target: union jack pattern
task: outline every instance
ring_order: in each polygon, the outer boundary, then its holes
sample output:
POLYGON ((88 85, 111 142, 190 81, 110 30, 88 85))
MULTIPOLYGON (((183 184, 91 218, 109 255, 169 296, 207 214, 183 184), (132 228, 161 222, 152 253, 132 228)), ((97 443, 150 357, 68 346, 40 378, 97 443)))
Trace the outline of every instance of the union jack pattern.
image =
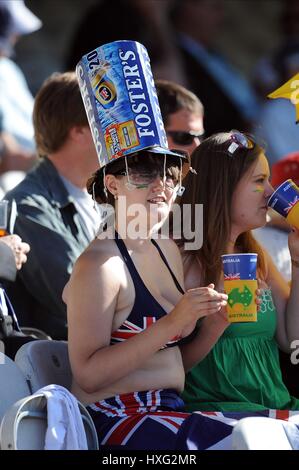
MULTIPOLYGON (((123 322, 120 328, 114 331, 111 335, 111 344, 114 344, 118 342, 122 342, 130 338, 143 331, 156 322, 156 317, 144 316, 143 319, 143 328, 127 320, 123 322)), ((171 345, 175 345, 181 338, 180 336, 176 336, 169 341, 162 349, 166 347, 171 345)))
POLYGON ((284 212, 285 211, 287 215, 293 207, 296 205, 299 200, 299 197, 297 196, 295 196, 293 200, 293 201, 288 202, 288 206, 284 208, 284 212))
POLYGON ((224 274, 224 280, 240 280, 240 273, 236 273, 234 274, 224 274))
POLYGON ((115 343, 120 341, 121 342, 126 340, 130 338, 143 331, 151 325, 156 321, 156 318, 147 316, 148 317, 143 317, 143 327, 141 327, 127 320, 122 324, 120 328, 115 331, 111 334, 111 344, 115 343))
POLYGON ((277 410, 267 410, 256 412, 195 412, 191 414, 183 411, 184 403, 174 390, 152 390, 143 392, 136 392, 123 395, 118 395, 87 406, 97 428, 100 445, 104 447, 151 450, 180 450, 231 449, 231 435, 234 425, 241 419, 247 417, 266 417, 288 421, 295 424, 298 430, 295 439, 299 449, 299 411, 277 410))

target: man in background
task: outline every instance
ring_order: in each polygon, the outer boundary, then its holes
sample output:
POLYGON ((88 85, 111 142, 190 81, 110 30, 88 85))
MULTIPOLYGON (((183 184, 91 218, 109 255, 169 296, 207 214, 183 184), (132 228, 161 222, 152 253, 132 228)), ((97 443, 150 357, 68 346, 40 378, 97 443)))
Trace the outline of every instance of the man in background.
POLYGON ((202 104, 195 94, 178 84, 171 81, 161 80, 156 80, 155 84, 157 91, 160 107, 168 141, 169 148, 182 149, 180 150, 188 151, 190 155, 194 149, 198 146, 204 137, 204 126, 203 122, 204 116, 204 109, 202 104))
POLYGON ((29 89, 24 75, 22 71, 12 58, 14 55, 14 46, 21 36, 35 32, 42 26, 42 22, 27 8, 22 0, 15 1, 9 0, 0 0, 0 88, 1 92, 0 97, 1 131, 1 152, 0 173, 14 170, 21 171, 27 171, 32 165, 36 159, 35 145, 33 133, 32 118, 33 102, 34 100, 29 89))
POLYGON ((77 258, 96 234, 100 222, 98 212, 94 209, 92 200, 85 188, 86 181, 98 167, 98 160, 87 119, 76 76, 74 72, 60 73, 54 74, 45 81, 36 97, 33 114, 35 137, 40 160, 39 164, 27 174, 26 178, 4 197, 10 201, 16 200, 18 214, 16 220, 14 232, 31 245, 31 251, 25 266, 18 274, 16 282, 9 287, 8 292, 13 303, 21 326, 25 326, 39 328, 55 339, 67 339, 66 307, 62 300, 62 291, 69 278, 73 264, 77 258))

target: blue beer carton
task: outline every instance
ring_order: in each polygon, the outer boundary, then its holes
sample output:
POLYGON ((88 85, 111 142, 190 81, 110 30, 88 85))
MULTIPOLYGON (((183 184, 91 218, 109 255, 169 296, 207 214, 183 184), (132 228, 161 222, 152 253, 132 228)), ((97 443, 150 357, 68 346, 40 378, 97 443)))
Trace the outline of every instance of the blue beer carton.
POLYGON ((256 280, 257 257, 257 253, 240 253, 238 254, 231 254, 221 255, 222 259, 224 275, 224 280, 256 280))
POLYGON ((287 217, 290 212, 299 201, 299 188, 290 178, 279 185, 270 197, 268 201, 268 206, 272 208, 284 217, 287 217))
POLYGON ((128 155, 144 149, 154 148, 163 150, 167 153, 177 155, 168 149, 167 139, 163 123, 148 54, 146 48, 138 42, 122 40, 100 46, 82 57, 76 68, 80 88, 101 167, 117 158, 128 155))

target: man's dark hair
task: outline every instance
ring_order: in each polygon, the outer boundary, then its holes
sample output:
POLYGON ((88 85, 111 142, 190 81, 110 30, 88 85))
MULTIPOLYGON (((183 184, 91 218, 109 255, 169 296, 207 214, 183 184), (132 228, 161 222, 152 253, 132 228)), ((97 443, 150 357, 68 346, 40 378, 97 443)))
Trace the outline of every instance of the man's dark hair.
POLYGON ((155 83, 156 87, 163 120, 165 127, 168 124, 170 115, 173 114, 182 109, 186 109, 192 113, 193 113, 203 117, 204 109, 202 104, 198 97, 193 93, 177 83, 165 80, 156 80, 155 83))

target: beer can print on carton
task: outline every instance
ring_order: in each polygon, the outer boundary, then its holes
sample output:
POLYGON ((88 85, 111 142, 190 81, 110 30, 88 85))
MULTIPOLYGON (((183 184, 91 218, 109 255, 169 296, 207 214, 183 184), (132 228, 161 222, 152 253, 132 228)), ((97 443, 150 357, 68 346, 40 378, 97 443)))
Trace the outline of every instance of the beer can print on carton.
POLYGON ((115 159, 147 148, 159 146, 168 149, 167 139, 163 123, 148 54, 146 48, 138 42, 132 41, 116 41, 97 48, 82 57, 76 69, 81 92, 101 167, 115 159))

